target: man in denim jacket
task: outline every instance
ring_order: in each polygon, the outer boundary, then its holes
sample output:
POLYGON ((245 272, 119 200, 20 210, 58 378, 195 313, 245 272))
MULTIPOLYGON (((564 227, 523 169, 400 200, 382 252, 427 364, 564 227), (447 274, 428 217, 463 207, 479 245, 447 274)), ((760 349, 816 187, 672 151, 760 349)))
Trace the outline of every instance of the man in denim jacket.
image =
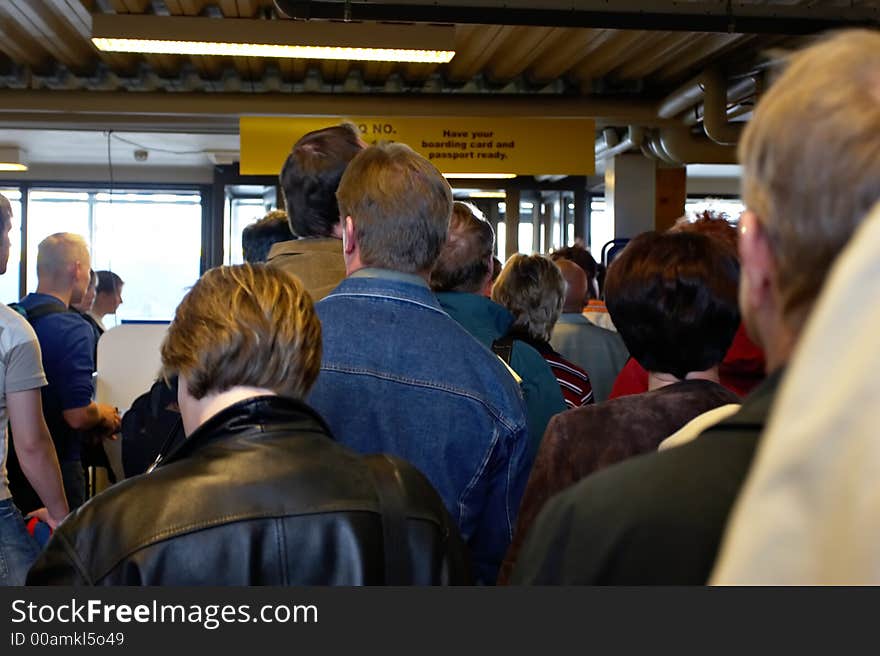
POLYGON ((451 191, 436 167, 401 143, 372 146, 355 157, 344 174, 338 192, 347 278, 317 306, 324 330, 324 355, 320 374, 308 402, 322 414, 341 443, 363 453, 385 452, 404 458, 421 470, 438 490, 470 548, 477 580, 492 584, 511 537, 518 505, 529 472, 527 432, 523 401, 516 382, 502 362, 445 313, 425 282, 446 238, 452 203, 451 191))

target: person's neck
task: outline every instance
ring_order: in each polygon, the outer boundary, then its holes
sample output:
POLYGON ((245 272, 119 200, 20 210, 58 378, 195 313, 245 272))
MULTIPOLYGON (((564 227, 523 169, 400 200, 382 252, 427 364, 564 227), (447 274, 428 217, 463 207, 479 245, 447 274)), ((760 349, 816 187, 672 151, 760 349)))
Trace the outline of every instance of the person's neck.
POLYGON ((41 282, 36 289, 36 293, 52 296, 59 299, 65 306, 69 306, 72 295, 72 289, 65 289, 55 285, 41 282))
POLYGON ((191 434, 195 429, 223 410, 241 401, 259 396, 278 396, 274 391, 263 388, 244 386, 237 386, 228 390, 208 395, 197 400, 191 399, 184 418, 185 428, 191 428, 185 431, 187 435, 191 434))
POLYGON ((583 306, 579 303, 577 304, 563 307, 562 312, 564 314, 581 314, 583 306))
POLYGON ((802 327, 806 321, 809 313, 809 306, 789 313, 785 318, 780 313, 769 315, 764 321, 756 321, 747 331, 755 343, 763 349, 765 358, 765 373, 771 374, 786 365, 793 353, 802 327))
POLYGON ((648 372, 648 390, 651 391, 658 389, 686 380, 706 380, 717 383, 720 382, 718 367, 717 365, 713 367, 702 371, 688 372, 683 378, 679 378, 670 373, 660 372, 648 372))

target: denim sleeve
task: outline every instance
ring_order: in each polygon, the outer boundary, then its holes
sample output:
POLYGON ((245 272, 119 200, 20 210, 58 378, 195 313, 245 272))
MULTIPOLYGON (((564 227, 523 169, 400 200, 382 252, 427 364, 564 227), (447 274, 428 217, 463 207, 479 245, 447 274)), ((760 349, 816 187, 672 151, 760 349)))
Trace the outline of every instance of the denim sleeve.
POLYGON ((95 370, 94 357, 94 338, 91 328, 85 321, 81 321, 81 325, 69 328, 64 344, 66 355, 56 364, 55 371, 59 382, 58 389, 62 410, 86 407, 91 403, 94 390, 92 374, 95 370))
POLYGON ((470 488, 462 507, 478 510, 482 505, 482 511, 470 517, 473 522, 470 532, 464 527, 470 523, 462 516, 462 533, 469 533, 468 543, 472 555, 474 575, 478 583, 494 584, 502 561, 511 541, 516 515, 529 473, 529 440, 525 424, 521 424, 512 431, 499 429, 487 455, 486 465, 477 483, 470 488), (482 498, 483 504, 477 501, 482 498))

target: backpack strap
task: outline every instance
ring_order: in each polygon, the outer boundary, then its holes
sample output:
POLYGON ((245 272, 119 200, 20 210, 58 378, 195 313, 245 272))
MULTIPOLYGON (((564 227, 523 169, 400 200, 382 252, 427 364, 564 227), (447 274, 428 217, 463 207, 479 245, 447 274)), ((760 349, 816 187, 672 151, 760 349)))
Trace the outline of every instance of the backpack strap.
POLYGON ((493 341, 491 348, 494 353, 509 367, 512 354, 512 350, 514 341, 514 337, 510 335, 506 335, 493 341))
POLYGON ((400 472, 395 462, 386 455, 367 456, 366 461, 372 473, 378 498, 381 517, 385 566, 385 585, 410 585, 412 581, 412 573, 406 528, 407 520, 403 488, 400 472))
POLYGON ((20 303, 11 303, 7 305, 20 314, 31 323, 41 318, 52 314, 68 312, 70 310, 56 303, 45 303, 34 307, 29 310, 25 309, 20 303))

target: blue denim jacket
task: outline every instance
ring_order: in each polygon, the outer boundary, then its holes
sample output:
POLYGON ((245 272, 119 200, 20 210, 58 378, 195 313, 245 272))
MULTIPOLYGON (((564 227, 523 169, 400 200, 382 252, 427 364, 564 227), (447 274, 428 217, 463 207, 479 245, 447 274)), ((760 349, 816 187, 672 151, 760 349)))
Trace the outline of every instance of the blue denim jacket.
POLYGON ((362 453, 386 452, 408 460, 423 472, 438 491, 471 550, 475 575, 481 582, 494 583, 499 565, 510 542, 518 508, 529 472, 527 432, 523 401, 517 385, 503 363, 443 311, 434 295, 420 279, 371 268, 345 280, 316 306, 323 328, 323 356, 321 372, 307 402, 324 416, 337 440, 362 453))

